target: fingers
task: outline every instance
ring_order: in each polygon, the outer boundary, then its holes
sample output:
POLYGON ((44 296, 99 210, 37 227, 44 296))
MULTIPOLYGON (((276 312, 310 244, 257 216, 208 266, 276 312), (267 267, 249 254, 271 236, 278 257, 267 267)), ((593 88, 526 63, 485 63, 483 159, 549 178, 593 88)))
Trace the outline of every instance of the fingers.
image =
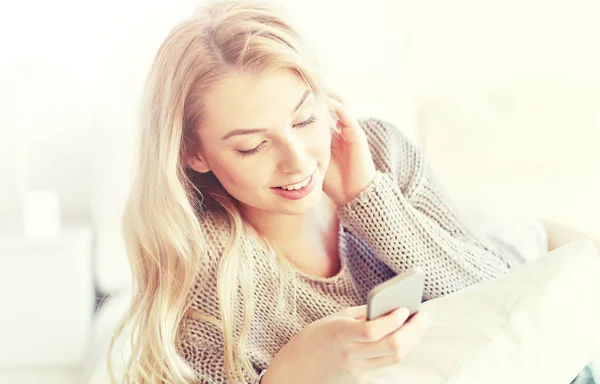
POLYGON ((338 117, 340 123, 344 126, 348 126, 354 123, 354 119, 350 116, 349 112, 344 104, 337 99, 329 97, 328 102, 332 109, 338 117))
POLYGON ((333 91, 329 90, 331 91, 328 91, 328 96, 334 99, 343 104, 345 104, 345 102, 342 98, 337 92, 333 91))
POLYGON ((364 353, 365 365, 365 369, 373 369, 398 363, 415 347, 420 340, 428 325, 428 321, 427 317, 424 313, 420 312, 414 316, 399 329, 382 339, 362 349, 364 353))
MULTIPOLYGON (((328 98, 329 104, 338 117, 337 130, 338 136, 341 136, 344 142, 351 144, 362 143, 366 142, 366 134, 358 121, 350 113, 345 105, 332 98, 328 98)), ((335 140, 331 142, 335 144, 335 140)))
POLYGON ((407 319, 409 315, 409 311, 405 308, 401 308, 381 317, 370 321, 359 321, 349 324, 348 335, 349 339, 354 342, 371 343, 380 340, 389 334, 397 330, 407 319))

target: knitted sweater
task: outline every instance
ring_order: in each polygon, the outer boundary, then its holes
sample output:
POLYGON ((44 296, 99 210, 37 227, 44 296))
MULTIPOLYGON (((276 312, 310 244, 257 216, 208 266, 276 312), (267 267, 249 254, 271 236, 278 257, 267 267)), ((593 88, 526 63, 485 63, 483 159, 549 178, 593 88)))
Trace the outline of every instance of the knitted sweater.
MULTIPOLYGON (((364 305, 369 291, 377 285, 409 268, 419 266, 425 273, 425 288, 423 300, 433 299, 459 290, 482 281, 492 279, 507 272, 511 266, 490 241, 477 234, 464 222, 444 195, 422 153, 394 126, 384 121, 373 119, 361 119, 360 123, 367 135, 370 149, 377 170, 374 180, 353 200, 338 208, 339 228, 339 251, 342 269, 335 276, 327 278, 310 276, 300 271, 296 271, 297 286, 296 315, 277 312, 278 281, 274 279, 273 267, 266 249, 251 241, 256 273, 254 280, 257 305, 249 333, 248 354, 256 372, 262 376, 270 361, 285 344, 306 325, 350 306, 364 305)), ((213 325, 187 316, 182 321, 178 343, 180 353, 196 371, 208 376, 216 383, 227 383, 224 368, 222 332, 213 325)), ((196 285, 193 292, 192 309, 220 318, 216 290, 216 266, 213 266, 213 278, 196 285)), ((218 221, 208 214, 202 223, 210 241, 209 251, 217 260, 225 245, 224 231, 218 221)), ((237 312, 236 320, 241 325, 241 311, 237 312)), ((249 375, 247 382, 253 382, 249 375)))

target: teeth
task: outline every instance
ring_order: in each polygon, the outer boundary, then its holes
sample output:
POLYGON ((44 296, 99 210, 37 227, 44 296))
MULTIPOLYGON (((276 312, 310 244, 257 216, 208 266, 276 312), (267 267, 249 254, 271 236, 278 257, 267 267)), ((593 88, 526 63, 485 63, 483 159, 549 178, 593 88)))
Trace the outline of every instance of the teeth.
POLYGON ((309 184, 310 178, 309 176, 307 179, 302 182, 292 185, 284 187, 280 187, 281 189, 288 190, 298 190, 304 187, 309 184))

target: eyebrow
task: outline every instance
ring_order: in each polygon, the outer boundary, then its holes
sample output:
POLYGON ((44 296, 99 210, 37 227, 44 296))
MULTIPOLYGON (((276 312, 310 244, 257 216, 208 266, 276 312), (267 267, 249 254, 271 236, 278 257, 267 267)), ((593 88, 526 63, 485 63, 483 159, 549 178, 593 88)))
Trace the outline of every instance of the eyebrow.
MULTIPOLYGON (((233 130, 229 132, 224 136, 223 136, 221 140, 225 140, 233 136, 240 135, 246 135, 263 132, 267 129, 261 128, 254 128, 252 129, 239 129, 233 130)), ((299 102, 296 106, 292 112, 293 116, 302 105, 310 93, 310 90, 305 90, 299 102)))

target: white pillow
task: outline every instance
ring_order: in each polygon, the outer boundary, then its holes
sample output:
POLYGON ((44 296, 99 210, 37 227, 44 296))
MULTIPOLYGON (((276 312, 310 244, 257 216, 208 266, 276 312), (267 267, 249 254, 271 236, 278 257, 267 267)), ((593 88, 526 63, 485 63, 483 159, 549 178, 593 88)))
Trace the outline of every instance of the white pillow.
POLYGON ((600 344, 600 256, 591 241, 584 239, 566 245, 495 280, 481 283, 447 296, 424 303, 422 307, 430 316, 430 327, 419 344, 402 363, 379 370, 372 378, 371 384, 405 383, 486 384, 524 383, 569 384, 591 359, 600 344))
POLYGON ((511 265, 518 266, 532 261, 548 253, 548 233, 541 221, 533 217, 507 215, 503 216, 484 217, 479 219, 473 220, 473 227, 479 230, 497 245, 506 258, 510 259, 511 265))

